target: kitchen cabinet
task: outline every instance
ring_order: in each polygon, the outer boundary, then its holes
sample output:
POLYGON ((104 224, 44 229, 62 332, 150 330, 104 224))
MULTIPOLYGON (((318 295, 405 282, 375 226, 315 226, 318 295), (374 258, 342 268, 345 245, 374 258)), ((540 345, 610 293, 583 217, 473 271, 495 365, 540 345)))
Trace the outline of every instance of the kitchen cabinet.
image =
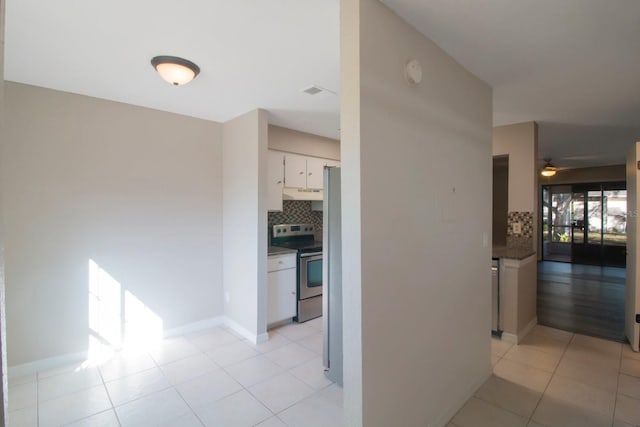
POLYGON ((296 263, 296 253, 282 255, 273 255, 268 257, 268 282, 267 299, 268 303, 267 312, 267 322, 269 325, 285 321, 289 321, 296 316, 296 306, 297 302, 296 285, 296 276, 297 272, 296 263))
POLYGON ((311 189, 317 190, 323 188, 323 172, 324 166, 339 166, 340 162, 335 160, 297 155, 293 154, 285 154, 285 186, 288 188, 311 189))
POLYGON ((307 187, 307 158, 303 156, 290 154, 285 154, 285 182, 287 187, 292 188, 301 188, 303 189, 307 187))
POLYGON ((315 158, 306 158, 306 166, 307 178, 306 187, 310 189, 323 189, 323 170, 327 159, 315 158))
POLYGON ((268 150, 268 211, 283 211, 283 194, 282 196, 284 185, 284 154, 280 152, 268 150))

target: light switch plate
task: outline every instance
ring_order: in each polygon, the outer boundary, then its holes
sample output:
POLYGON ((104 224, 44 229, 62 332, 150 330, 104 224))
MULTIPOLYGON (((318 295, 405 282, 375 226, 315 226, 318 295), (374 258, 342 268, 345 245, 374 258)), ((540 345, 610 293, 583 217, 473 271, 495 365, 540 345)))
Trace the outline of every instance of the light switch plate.
POLYGON ((520 222, 514 222, 512 225, 512 230, 515 235, 518 235, 522 233, 521 224, 520 222))

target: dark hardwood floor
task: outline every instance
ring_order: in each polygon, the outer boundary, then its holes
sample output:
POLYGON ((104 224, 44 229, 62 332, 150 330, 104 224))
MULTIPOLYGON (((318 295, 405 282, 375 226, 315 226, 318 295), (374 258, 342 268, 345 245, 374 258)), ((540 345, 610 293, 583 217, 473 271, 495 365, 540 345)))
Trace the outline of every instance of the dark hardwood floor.
POLYGON ((537 316, 540 324, 577 333, 618 341, 625 342, 624 327, 625 293, 625 268, 619 268, 582 265, 545 261, 538 264, 537 316))

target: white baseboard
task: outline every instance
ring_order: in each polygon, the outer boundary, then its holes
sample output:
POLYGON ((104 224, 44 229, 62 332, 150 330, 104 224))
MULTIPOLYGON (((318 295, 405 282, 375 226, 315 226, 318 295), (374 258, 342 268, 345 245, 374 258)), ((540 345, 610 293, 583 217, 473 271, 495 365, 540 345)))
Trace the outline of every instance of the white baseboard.
POLYGON ((528 335, 538 322, 536 316, 517 334, 513 334, 505 332, 502 333, 501 340, 507 342, 514 344, 518 344, 528 335))
POLYGON ((537 316, 531 320, 523 330, 518 333, 517 339, 517 343, 520 343, 531 331, 537 324, 538 323, 537 316))
POLYGON ((476 381, 472 382, 470 386, 464 394, 447 410, 432 424, 428 425, 439 426, 446 426, 449 422, 471 397, 473 397, 476 392, 492 375, 492 369, 489 369, 485 374, 479 377, 476 381))
POLYGON ((501 336, 501 340, 512 344, 517 344, 517 335, 505 332, 503 332, 501 336))
MULTIPOLYGON (((19 365, 10 366, 8 369, 9 378, 14 378, 69 365, 85 362, 88 357, 88 351, 67 354, 39 360, 19 365)), ((164 338, 188 334, 224 324, 224 315, 211 318, 202 320, 191 323, 175 328, 168 329, 162 332, 164 338)))
POLYGON ((212 328, 224 324, 224 316, 217 316, 207 319, 205 319, 191 323, 175 328, 173 328, 163 331, 163 337, 167 338, 197 332, 206 329, 212 328))
POLYGON ((18 365, 10 366, 8 369, 8 378, 17 378, 28 375, 64 366, 82 363, 87 360, 88 352, 84 352, 72 353, 38 360, 18 365))
POLYGON ((226 316, 224 318, 224 324, 237 333, 252 343, 257 344, 268 341, 268 333, 266 332, 258 335, 254 334, 230 318, 226 316))
POLYGON ((293 323, 293 320, 291 319, 287 319, 280 321, 271 323, 267 325, 267 330, 275 329, 276 328, 293 323))
POLYGON ((259 334, 257 337, 256 344, 264 343, 265 342, 269 340, 269 335, 266 331, 265 333, 259 334))

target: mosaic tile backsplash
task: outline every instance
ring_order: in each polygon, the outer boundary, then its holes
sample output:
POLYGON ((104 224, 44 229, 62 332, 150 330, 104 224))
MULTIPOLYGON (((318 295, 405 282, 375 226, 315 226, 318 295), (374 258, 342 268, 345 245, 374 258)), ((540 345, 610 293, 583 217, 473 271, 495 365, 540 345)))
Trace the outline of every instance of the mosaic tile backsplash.
POLYGON ((268 223, 269 227, 278 224, 307 223, 313 224, 316 230, 321 230, 323 225, 323 211, 311 211, 311 201, 285 200, 283 203, 283 212, 268 212, 268 223))
POLYGON ((518 222, 521 224, 521 234, 517 237, 526 238, 533 238, 533 231, 534 227, 533 216, 533 212, 508 212, 507 223, 507 236, 514 236, 512 228, 513 223, 518 222))

